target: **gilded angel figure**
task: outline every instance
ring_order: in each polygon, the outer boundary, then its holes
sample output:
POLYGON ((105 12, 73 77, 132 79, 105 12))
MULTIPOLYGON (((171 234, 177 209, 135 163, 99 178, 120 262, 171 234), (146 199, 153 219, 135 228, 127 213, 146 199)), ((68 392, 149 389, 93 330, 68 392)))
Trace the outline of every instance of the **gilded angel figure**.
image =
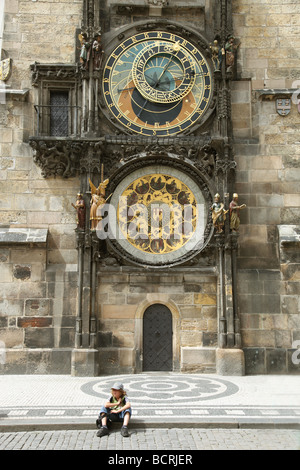
POLYGON ((91 199, 90 203, 91 205, 90 212, 91 230, 96 230, 98 222, 101 221, 102 217, 98 215, 97 216, 97 211, 100 206, 106 203, 107 199, 105 199, 105 196, 106 188, 109 182, 109 178, 99 184, 98 188, 94 185, 90 179, 89 178, 89 182, 91 189, 91 199))

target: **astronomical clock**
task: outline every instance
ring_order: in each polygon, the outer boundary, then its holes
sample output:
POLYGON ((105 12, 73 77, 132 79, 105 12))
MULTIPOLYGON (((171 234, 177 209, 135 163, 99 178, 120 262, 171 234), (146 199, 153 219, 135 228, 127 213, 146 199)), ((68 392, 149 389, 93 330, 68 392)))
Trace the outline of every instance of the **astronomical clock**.
POLYGON ((149 31, 133 35, 117 46, 106 61, 103 78, 103 93, 107 109, 114 117, 120 127, 126 128, 134 133, 144 136, 155 136, 159 137, 174 136, 189 130, 197 123, 202 122, 212 100, 213 84, 212 74, 208 62, 198 48, 189 41, 176 34, 160 31, 149 31))
POLYGON ((213 112, 214 80, 210 58, 192 40, 175 33, 158 29, 138 32, 122 39, 109 53, 103 67, 102 93, 104 102, 103 113, 120 134, 131 135, 133 140, 144 143, 139 152, 124 165, 132 169, 125 171, 122 167, 113 178, 113 194, 109 203, 114 207, 118 224, 116 236, 109 239, 108 244, 115 254, 120 254, 131 263, 156 267, 179 264, 190 259, 206 245, 211 229, 209 209, 209 197, 210 191, 208 177, 192 166, 179 159, 176 151, 161 145, 166 142, 180 142, 180 136, 190 135, 197 129, 202 127, 213 112), (153 146, 156 142, 156 152, 153 146))
POLYGON ((37 135, 30 138, 35 163, 40 166, 44 177, 72 178, 78 186, 76 204, 71 205, 77 210, 76 239, 78 254, 78 285, 75 348, 72 352, 72 370, 74 374, 97 375, 99 362, 101 373, 109 373, 154 370, 211 371, 215 360, 214 348, 239 348, 241 343, 238 313, 237 282, 237 233, 230 228, 230 196, 235 193, 235 171, 231 111, 231 79, 237 79, 236 47, 233 36, 231 0, 198 0, 194 2, 183 2, 179 0, 137 0, 133 2, 100 0, 83 0, 81 28, 74 31, 76 41, 75 62, 44 64, 35 61, 31 66, 33 87, 36 100, 37 135), (213 295, 187 295, 177 302, 187 302, 188 318, 182 316, 173 296, 174 292, 199 294, 202 281, 213 295), (193 336, 193 347, 185 330, 181 335, 180 324, 189 329, 189 321, 198 335, 193 336), (139 292, 140 286, 145 295, 130 298, 123 292, 139 292), (149 300, 146 292, 151 294, 150 316, 143 308, 149 300), (127 287, 118 295, 117 282, 127 287), (202 331, 205 317, 211 329, 202 331), (131 290, 140 275, 138 290, 131 290), (207 365, 207 348, 212 362, 207 365), (167 360, 158 366, 154 361, 167 360), (107 287, 109 296, 102 295, 107 287), (187 273, 187 283, 181 273, 187 273), (163 324, 162 334, 157 329, 163 324), (163 274, 152 277, 153 272, 163 274), (211 304, 216 293, 216 303, 211 304))

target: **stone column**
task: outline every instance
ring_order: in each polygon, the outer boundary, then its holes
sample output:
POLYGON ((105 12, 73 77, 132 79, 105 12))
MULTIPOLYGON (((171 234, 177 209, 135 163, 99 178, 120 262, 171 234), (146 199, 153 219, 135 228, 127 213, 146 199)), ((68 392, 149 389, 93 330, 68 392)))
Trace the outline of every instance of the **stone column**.
POLYGON ((92 349, 96 347, 97 322, 96 315, 96 297, 97 285, 96 287, 97 279, 97 262, 99 255, 99 241, 96 232, 92 232, 92 246, 91 269, 91 300, 90 321, 89 344, 92 349))
POLYGON ((237 256, 238 238, 239 234, 236 232, 231 232, 231 249, 232 271, 232 283, 233 301, 234 323, 234 334, 235 336, 234 340, 234 344, 236 348, 241 348, 241 343, 240 322, 238 309, 237 290, 237 256))
POLYGON ((218 250, 218 268, 219 272, 218 283, 218 343, 220 348, 225 348, 227 343, 226 330, 226 325, 225 308, 224 301, 225 297, 224 282, 224 258, 225 238, 223 233, 221 234, 216 234, 215 237, 218 250))
POLYGON ((77 244, 78 254, 78 288, 77 311, 76 325, 75 342, 75 348, 78 348, 82 346, 82 298, 83 276, 83 265, 84 245, 84 241, 85 231, 78 229, 76 229, 77 244))
MULTIPOLYGON (((224 295, 223 299, 225 313, 226 337, 226 341, 219 342, 219 347, 216 352, 216 365, 217 373, 221 375, 245 375, 244 351, 241 348, 241 340, 237 307, 236 276, 236 254, 238 233, 232 233, 227 234, 226 241, 226 245, 224 249, 224 287, 223 291, 224 295)), ((218 336, 222 337, 221 330, 218 336)))
POLYGON ((232 273, 232 260, 231 255, 232 257, 231 244, 231 235, 228 235, 227 242, 225 250, 225 310, 226 314, 227 334, 227 347, 232 349, 235 345, 234 321, 233 298, 232 273))
POLYGON ((72 352, 71 365, 71 375, 76 376, 97 376, 99 368, 99 354, 96 348, 96 329, 95 302, 96 280, 95 282, 96 262, 95 254, 96 250, 95 239, 96 235, 90 231, 90 213, 89 208, 90 194, 87 184, 88 174, 82 174, 82 193, 85 195, 87 211, 86 218, 86 229, 80 236, 82 240, 82 248, 79 246, 80 255, 78 265, 78 283, 79 287, 78 296, 78 306, 80 313, 77 318, 77 323, 75 347, 72 352))
POLYGON ((95 85, 94 80, 93 67, 93 63, 92 59, 90 59, 89 64, 89 73, 88 94, 88 125, 87 127, 88 133, 92 133, 95 129, 94 130, 95 103, 94 105, 95 100, 94 87, 95 85))
POLYGON ((87 129, 87 125, 88 107, 87 105, 88 101, 87 95, 88 97, 87 90, 88 86, 87 85, 87 80, 85 76, 82 81, 82 112, 81 131, 81 135, 84 135, 87 129))

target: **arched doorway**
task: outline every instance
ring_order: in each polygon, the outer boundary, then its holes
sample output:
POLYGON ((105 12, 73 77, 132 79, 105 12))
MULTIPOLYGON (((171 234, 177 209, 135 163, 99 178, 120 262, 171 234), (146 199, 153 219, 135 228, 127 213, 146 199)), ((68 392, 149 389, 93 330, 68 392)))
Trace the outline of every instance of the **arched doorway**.
POLYGON ((168 307, 162 304, 153 304, 145 310, 143 320, 143 371, 169 371, 173 370, 172 326, 172 314, 168 307))

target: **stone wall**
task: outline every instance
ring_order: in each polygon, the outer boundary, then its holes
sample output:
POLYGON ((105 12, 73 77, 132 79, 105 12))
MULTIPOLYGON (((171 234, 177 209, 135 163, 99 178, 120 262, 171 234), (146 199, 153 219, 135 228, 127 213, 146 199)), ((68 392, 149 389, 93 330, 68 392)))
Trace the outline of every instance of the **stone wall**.
POLYGON ((217 289, 216 276, 197 272, 149 274, 129 273, 120 274, 107 271, 99 273, 99 286, 97 299, 99 308, 98 341, 100 348, 100 372, 105 373, 116 371, 129 372, 133 369, 140 373, 142 369, 141 358, 137 356, 139 345, 142 350, 142 317, 145 310, 150 304, 162 303, 169 308, 173 317, 173 333, 174 337, 173 358, 175 370, 187 371, 200 370, 204 372, 215 372, 215 350, 217 346, 217 289))
POLYGON ((5 0, 4 30, 2 47, 13 62, 12 75, 6 83, 7 93, 0 103, 0 185, 1 189, 0 208, 0 225, 27 231, 41 229, 47 230, 47 241, 38 246, 30 240, 26 243, 15 238, 1 239, 0 252, 0 333, 1 347, 5 347, 5 362, 0 365, 2 371, 10 373, 71 373, 71 349, 74 345, 77 285, 77 253, 74 234, 75 222, 75 212, 70 203, 76 200, 79 184, 78 178, 67 180, 59 178, 45 180, 33 160, 33 155, 27 138, 34 133, 36 116, 33 106, 36 102, 35 92, 31 85, 30 65, 36 61, 44 63, 74 63, 75 53, 75 31, 80 25, 82 10, 82 0, 53 1, 5 0))
POLYGON ((166 20, 173 21, 183 21, 187 24, 196 28, 201 31, 205 31, 207 13, 205 9, 208 3, 204 0, 186 0, 183 2, 180 0, 172 0, 172 2, 166 2, 162 9, 159 5, 160 2, 150 2, 142 0, 131 0, 131 2, 123 1, 106 0, 105 2, 101 2, 106 5, 102 10, 105 16, 105 20, 103 20, 103 31, 107 31, 111 28, 117 28, 127 24, 133 21, 142 21, 156 17, 160 17, 166 20), (122 6, 122 3, 126 5, 126 7, 122 6))
POLYGON ((237 167, 237 181, 236 188, 241 203, 247 203, 247 209, 241 214, 239 261, 239 306, 242 325, 242 337, 246 361, 246 373, 271 373, 300 372, 300 368, 295 366, 291 360, 292 343, 299 337, 300 328, 299 297, 299 266, 294 260, 298 249, 296 243, 289 248, 291 259, 283 261, 279 233, 284 225, 298 224, 300 212, 300 193, 299 136, 300 116, 296 104, 292 101, 290 114, 281 117, 276 111, 276 96, 296 97, 292 93, 280 95, 298 87, 300 76, 299 56, 300 52, 299 32, 300 28, 299 18, 300 8, 299 2, 262 0, 258 1, 236 0, 233 4, 235 33, 241 43, 238 52, 238 72, 239 80, 233 83, 232 92, 233 105, 232 109, 237 167))
MULTIPOLYGON (((299 293, 300 289, 299 260, 299 243, 296 238, 283 238, 284 226, 299 226, 300 189, 299 140, 300 115, 294 102, 287 117, 276 113, 274 90, 286 92, 299 86, 300 76, 299 2, 290 0, 233 0, 233 27, 240 44, 238 51, 238 77, 232 84, 232 115, 237 176, 236 189, 240 202, 248 205, 241 215, 238 266, 238 293, 243 345, 246 361, 246 373, 300 373, 300 367, 290 361, 294 342, 300 339, 299 293)), ((33 105, 37 101, 31 85, 30 64, 35 62, 74 64, 76 31, 81 25, 83 0, 6 0, 3 48, 14 63, 4 103, 0 102, 0 226, 47 230, 47 241, 43 245, 14 243, 10 240, 2 241, 0 249, 0 339, 6 348, 6 364, 0 363, 3 371, 17 373, 70 373, 71 349, 74 345, 76 307, 77 255, 75 244, 75 211, 71 206, 79 187, 79 179, 43 178, 40 169, 34 164, 27 138, 34 133, 36 116, 33 105)), ((102 373, 118 371, 130 372, 141 367, 136 351, 136 329, 140 328, 140 313, 148 304, 162 302, 169 306, 175 318, 176 334, 176 367, 188 371, 196 370, 213 371, 215 366, 215 350, 217 345, 216 278, 208 274, 176 273, 155 276, 106 272, 106 278, 99 272, 98 304, 99 308, 98 329, 102 373)), ((210 2, 197 2, 197 16, 190 1, 185 12, 202 31, 204 27, 203 5, 210 2)), ((172 20, 181 20, 175 7, 172 20)), ((124 15, 121 22, 131 21, 131 17, 124 15)), ((117 18, 112 18, 112 25, 119 26, 117 18)), ((141 12, 134 20, 144 19, 141 12)))
POLYGON ((28 144, 28 137, 35 132, 36 114, 33 107, 36 102, 35 90, 31 85, 30 64, 35 62, 48 63, 75 63, 75 31, 80 25, 82 13, 82 0, 74 0, 33 2, 29 0, 5 0, 5 16, 3 48, 13 61, 13 69, 10 79, 6 84, 8 92, 4 103, 0 105, 0 177, 1 183, 0 224, 34 227, 44 227, 49 229, 49 251, 47 255, 47 263, 78 263, 73 233, 75 218, 71 203, 76 200, 79 184, 78 179, 63 180, 59 178, 46 180, 41 175, 41 171, 33 161, 32 150, 28 144), (10 90, 26 90, 30 91, 20 100, 17 94, 9 94, 10 90))
POLYGON ((70 373, 71 361, 71 349, 74 345, 77 283, 77 274, 65 265, 54 265, 50 267, 47 263, 47 243, 48 229, 2 228, 0 232, 0 266, 1 270, 0 329, 1 351, 5 348, 5 360, 0 361, 1 371, 11 373, 70 373))
POLYGON ((75 57, 75 34, 76 28, 80 27, 82 12, 82 0, 64 0, 58 1, 52 0, 31 2, 31 0, 5 0, 5 23, 3 47, 14 62, 14 71, 10 82, 14 88, 17 87, 31 87, 29 65, 35 61, 45 63, 74 63, 75 57))

